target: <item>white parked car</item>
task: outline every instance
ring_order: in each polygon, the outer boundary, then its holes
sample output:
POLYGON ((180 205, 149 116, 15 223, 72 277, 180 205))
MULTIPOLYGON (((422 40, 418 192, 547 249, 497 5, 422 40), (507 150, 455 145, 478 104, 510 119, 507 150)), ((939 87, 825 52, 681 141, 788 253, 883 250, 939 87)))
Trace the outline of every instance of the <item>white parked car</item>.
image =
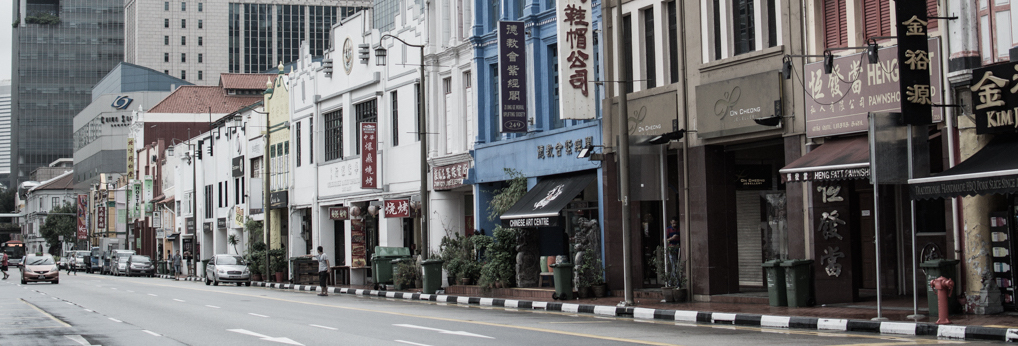
POLYGON ((247 262, 241 256, 235 255, 228 255, 222 254, 213 256, 210 260, 206 268, 206 277, 205 281, 206 285, 212 284, 217 286, 220 282, 229 283, 235 283, 239 285, 251 286, 251 277, 247 262))

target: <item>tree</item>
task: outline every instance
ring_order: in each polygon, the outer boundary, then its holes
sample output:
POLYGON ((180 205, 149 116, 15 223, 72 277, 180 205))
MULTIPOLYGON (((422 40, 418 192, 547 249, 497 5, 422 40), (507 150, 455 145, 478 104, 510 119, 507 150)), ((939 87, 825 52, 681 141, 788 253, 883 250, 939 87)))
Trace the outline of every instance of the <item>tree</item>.
POLYGON ((77 219, 75 215, 77 214, 76 205, 72 204, 63 204, 65 205, 52 209, 49 214, 59 213, 59 215, 48 215, 44 223, 40 228, 40 233, 50 246, 48 253, 58 255, 59 248, 60 242, 59 237, 62 236, 66 239, 73 241, 77 225, 77 219), (61 215, 65 213, 72 215, 61 215))

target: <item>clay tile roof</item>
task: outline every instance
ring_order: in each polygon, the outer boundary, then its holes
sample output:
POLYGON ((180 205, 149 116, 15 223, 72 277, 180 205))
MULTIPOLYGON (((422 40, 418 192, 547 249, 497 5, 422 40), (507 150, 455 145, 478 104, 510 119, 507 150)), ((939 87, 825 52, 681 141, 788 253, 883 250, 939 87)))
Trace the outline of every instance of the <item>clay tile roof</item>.
POLYGON ((68 171, 60 176, 56 177, 32 189, 32 190, 36 191, 41 190, 73 190, 74 187, 72 171, 68 171))
MULTIPOLYGON (((232 96, 225 93, 224 89, 218 86, 181 86, 149 110, 150 113, 231 113, 244 107, 264 100, 263 95, 242 95, 232 96)), ((264 79, 262 87, 264 90, 264 79)))
POLYGON ((266 81, 275 79, 278 75, 276 74, 248 74, 226 73, 222 73, 220 79, 220 86, 225 89, 250 89, 265 90, 266 81))

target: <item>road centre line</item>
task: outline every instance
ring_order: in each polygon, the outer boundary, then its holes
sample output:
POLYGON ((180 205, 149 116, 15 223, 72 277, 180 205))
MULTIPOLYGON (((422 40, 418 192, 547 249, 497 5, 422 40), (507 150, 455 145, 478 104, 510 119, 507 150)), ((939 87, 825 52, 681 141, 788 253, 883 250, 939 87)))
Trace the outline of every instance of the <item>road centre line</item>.
POLYGON ((402 343, 410 345, 421 346, 432 346, 430 345, 425 344, 410 342, 411 341, 400 340, 394 340, 395 342, 402 343))
POLYGON ((161 335, 151 331, 147 330, 143 330, 143 332, 145 332, 154 336, 161 336, 161 335))
MULTIPOLYGON (((215 293, 292 303, 355 311, 399 316, 486 326, 539 332, 611 341, 649 345, 674 345, 676 344, 596 335, 532 327, 507 325, 498 323, 459 319, 417 315, 406 313, 341 306, 282 298, 270 297, 260 295, 207 289, 195 287, 185 287, 156 283, 139 282, 139 284, 204 292, 215 293)), ((886 340, 887 336, 873 335, 839 334, 823 333, 827 335, 843 336, 848 335, 855 337, 886 340)), ((818 335, 817 331, 782 330, 787 334, 810 335, 818 335)), ((647 321, 648 323, 677 324, 684 326, 691 326, 702 327, 697 324, 677 323, 673 321, 647 321)), ((767 328, 736 326, 735 330, 754 330, 759 331, 772 329, 767 328)), ((406 302, 414 302, 424 304, 435 303, 427 301, 402 300, 406 302)), ((533 312, 556 314, 556 312, 540 310, 533 310, 533 312)), ((576 314, 559 314, 574 316, 576 314)), ((628 321, 636 321, 629 319, 622 319, 628 321)))
POLYGON ((118 323, 122 323, 123 321, 115 319, 111 317, 107 319, 109 319, 110 320, 118 323))
POLYGON ((310 324, 310 326, 331 330, 338 330, 338 328, 336 328, 324 326, 314 324, 310 324))
POLYGON ((149 293, 148 295, 150 296, 157 297, 157 295, 149 293))
POLYGON ((249 315, 251 315, 259 317, 268 318, 269 316, 253 313, 249 313, 249 315))
POLYGON ((174 301, 181 302, 185 302, 184 300, 178 299, 173 299, 174 301))
POLYGON ((218 309, 221 307, 210 305, 204 305, 207 307, 218 309))

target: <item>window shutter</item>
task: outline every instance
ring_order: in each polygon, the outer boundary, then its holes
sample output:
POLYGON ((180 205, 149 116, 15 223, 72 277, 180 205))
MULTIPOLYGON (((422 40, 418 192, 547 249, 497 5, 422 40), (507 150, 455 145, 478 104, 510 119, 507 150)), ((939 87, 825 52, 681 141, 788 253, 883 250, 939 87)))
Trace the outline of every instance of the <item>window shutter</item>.
POLYGON ((847 42, 847 31, 845 15, 845 4, 844 0, 824 0, 825 47, 829 48, 846 46, 847 42))
POLYGON ((865 34, 865 39, 878 36, 889 36, 891 23, 889 15, 890 0, 865 0, 864 8, 865 34))
MULTIPOLYGON (((927 0, 927 11, 928 17, 934 17, 938 15, 938 11, 937 0, 927 0)), ((930 19, 928 22, 928 26, 927 30, 930 31, 935 30, 938 26, 938 21, 940 20, 934 19, 930 19)))

